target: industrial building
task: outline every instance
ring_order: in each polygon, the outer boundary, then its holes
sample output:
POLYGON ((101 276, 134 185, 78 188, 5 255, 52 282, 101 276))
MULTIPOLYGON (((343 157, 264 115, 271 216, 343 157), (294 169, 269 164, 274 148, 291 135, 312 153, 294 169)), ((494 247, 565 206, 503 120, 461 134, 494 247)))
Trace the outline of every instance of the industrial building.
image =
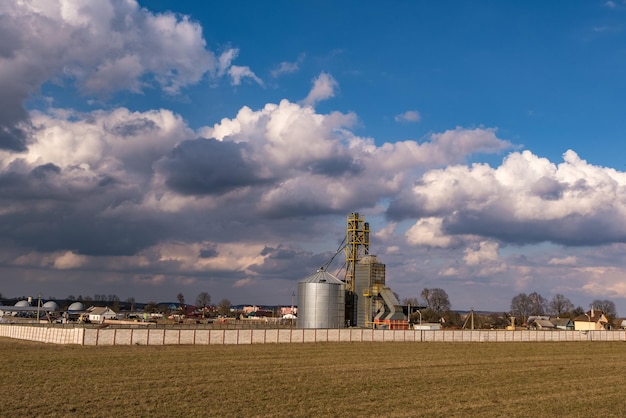
POLYGON ((299 282, 298 287, 298 303, 299 313, 297 321, 298 328, 341 328, 346 327, 404 329, 408 328, 408 321, 395 295, 386 284, 386 266, 379 261, 378 257, 369 253, 369 224, 357 213, 350 213, 347 218, 346 235, 342 244, 345 255, 345 277, 342 281, 325 270, 332 260, 315 273, 299 282))

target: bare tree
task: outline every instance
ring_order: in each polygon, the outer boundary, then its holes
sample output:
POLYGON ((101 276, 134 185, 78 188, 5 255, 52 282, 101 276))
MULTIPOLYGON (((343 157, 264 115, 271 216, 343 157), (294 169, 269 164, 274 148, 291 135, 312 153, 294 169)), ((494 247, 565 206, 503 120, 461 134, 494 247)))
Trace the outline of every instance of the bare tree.
POLYGON ((158 312, 158 307, 156 302, 152 301, 151 301, 147 303, 144 308, 144 312, 149 313, 153 313, 158 312))
POLYGON ((230 300, 226 299, 222 299, 217 305, 218 313, 222 315, 227 315, 231 312, 230 311, 232 305, 230 300))
POLYGON ((135 305, 136 301, 134 297, 131 296, 126 299, 126 302, 129 306, 130 304, 130 310, 131 312, 135 310, 135 305))
POLYGON ((574 305, 568 298, 561 294, 557 294, 552 297, 549 303, 549 310, 551 314, 559 317, 565 314, 570 312, 574 309, 574 305))
POLYGON ((537 315, 535 316, 545 315, 547 310, 547 303, 546 299, 536 292, 534 292, 528 295, 531 305, 531 315, 537 315))
POLYGON ((421 291, 421 296, 425 301, 428 308, 438 315, 442 315, 442 314, 450 309, 450 303, 449 298, 445 290, 438 288, 434 288, 430 289, 426 288, 421 291))
POLYGON ((402 304, 405 305, 409 305, 412 307, 416 307, 419 305, 420 305, 417 298, 413 297, 411 298, 406 298, 402 300, 402 304))
POLYGON ((180 293, 177 295, 177 299, 179 303, 181 306, 185 304, 185 299, 182 293, 180 293))
POLYGON ((527 318, 531 315, 532 303, 529 297, 526 293, 521 293, 511 299, 511 314, 521 319, 522 322, 525 322, 527 318))
POLYGON ((614 302, 609 300, 600 300, 596 299, 590 304, 590 308, 603 311, 609 320, 615 319, 617 316, 616 306, 614 302))
POLYGON ((202 292, 197 296, 196 301, 196 306, 199 308, 205 308, 209 306, 211 301, 211 297, 209 293, 205 292, 202 292))

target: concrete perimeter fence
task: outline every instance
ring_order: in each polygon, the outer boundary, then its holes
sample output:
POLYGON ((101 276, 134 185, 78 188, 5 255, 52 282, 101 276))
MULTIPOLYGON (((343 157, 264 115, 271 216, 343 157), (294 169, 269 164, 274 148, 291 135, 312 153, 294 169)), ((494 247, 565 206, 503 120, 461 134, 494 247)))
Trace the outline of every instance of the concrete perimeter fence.
POLYGON ((6 324, 0 324, 0 337, 7 337, 17 339, 57 344, 84 344, 84 328, 63 328, 6 324))
POLYGON ((0 324, 0 337, 4 337, 57 344, 74 344, 90 346, 135 345, 227 345, 250 344, 285 343, 345 342, 531 342, 626 341, 626 331, 545 331, 523 330, 515 331, 493 330, 391 330, 350 328, 342 329, 226 329, 222 330, 206 329, 118 328, 114 327, 100 328, 63 328, 5 324, 0 324))

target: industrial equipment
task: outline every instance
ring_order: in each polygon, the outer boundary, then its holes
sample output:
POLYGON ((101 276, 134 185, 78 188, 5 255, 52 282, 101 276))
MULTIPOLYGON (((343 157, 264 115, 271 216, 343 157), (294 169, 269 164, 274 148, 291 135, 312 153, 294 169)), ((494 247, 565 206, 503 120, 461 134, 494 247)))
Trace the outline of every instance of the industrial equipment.
POLYGON ((309 276, 298 283, 298 305, 297 328, 345 328, 345 284, 340 280, 331 274, 321 269, 309 276))
POLYGON ((370 226, 359 213, 350 213, 347 218, 346 234, 342 243, 331 259, 315 273, 298 283, 298 315, 297 324, 298 328, 342 328, 346 325, 350 327, 381 327, 400 329, 408 327, 407 318, 395 295, 386 284, 386 273, 385 264, 379 263, 377 256, 369 254, 370 240, 370 226), (342 281, 325 270, 343 248, 345 255, 345 279, 342 281))

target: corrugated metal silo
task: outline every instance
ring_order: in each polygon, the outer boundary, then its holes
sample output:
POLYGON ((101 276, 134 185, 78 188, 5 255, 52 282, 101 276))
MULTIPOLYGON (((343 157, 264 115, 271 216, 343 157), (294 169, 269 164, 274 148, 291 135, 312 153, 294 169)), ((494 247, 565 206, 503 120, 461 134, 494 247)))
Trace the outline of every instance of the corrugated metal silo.
POLYGON ((319 270, 314 274, 309 276, 298 283, 298 305, 297 328, 345 328, 345 284, 340 280, 331 274, 323 270, 319 270))

